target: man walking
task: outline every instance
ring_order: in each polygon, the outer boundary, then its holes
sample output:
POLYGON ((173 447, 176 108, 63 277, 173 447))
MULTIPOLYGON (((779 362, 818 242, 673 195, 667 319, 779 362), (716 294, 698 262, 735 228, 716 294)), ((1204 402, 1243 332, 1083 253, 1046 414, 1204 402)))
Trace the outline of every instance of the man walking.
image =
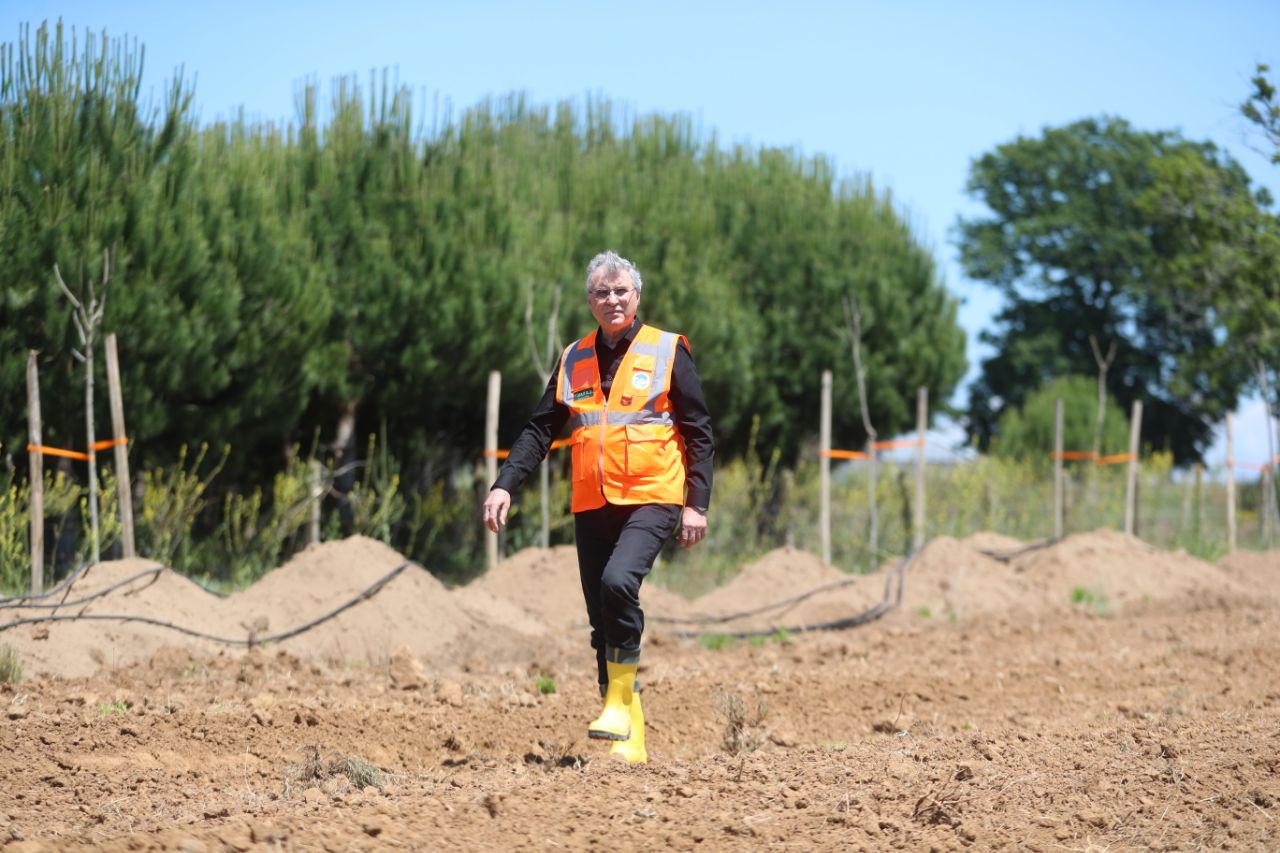
POLYGON ((639 601, 639 589, 664 543, 678 530, 681 545, 689 549, 705 538, 712 481, 713 436, 710 416, 686 338, 642 324, 636 317, 641 299, 642 277, 633 263, 608 250, 594 257, 587 266, 587 298, 598 329, 566 347, 538 406, 514 444, 483 506, 484 524, 495 533, 506 523, 512 494, 545 457, 555 436, 568 424, 572 443, 572 504, 580 572, 604 704, 601 715, 588 726, 588 736, 613 741, 612 751, 632 763, 646 762, 643 712, 636 678, 644 620, 639 601))

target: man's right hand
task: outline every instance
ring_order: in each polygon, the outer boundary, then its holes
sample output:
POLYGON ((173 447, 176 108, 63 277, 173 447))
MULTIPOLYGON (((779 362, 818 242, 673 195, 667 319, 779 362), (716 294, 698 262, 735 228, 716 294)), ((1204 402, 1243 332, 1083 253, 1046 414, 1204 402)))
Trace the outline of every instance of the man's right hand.
POLYGON ((483 522, 490 532, 496 533, 506 525, 508 512, 511 504, 511 493, 501 488, 494 488, 490 492, 483 505, 483 522))

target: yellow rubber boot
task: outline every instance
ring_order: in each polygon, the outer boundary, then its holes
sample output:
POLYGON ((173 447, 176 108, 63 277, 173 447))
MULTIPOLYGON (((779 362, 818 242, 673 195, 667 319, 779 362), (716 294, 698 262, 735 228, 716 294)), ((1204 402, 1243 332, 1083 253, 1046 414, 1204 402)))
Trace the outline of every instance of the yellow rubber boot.
POLYGON ((645 721, 641 703, 641 696, 640 692, 634 692, 631 707, 631 737, 624 741, 614 741, 610 751, 610 755, 620 755, 630 764, 640 764, 647 763, 647 753, 645 745, 645 721))
POLYGON ((631 736, 631 728, 632 706, 635 694, 633 689, 638 667, 635 663, 625 664, 608 661, 607 666, 609 680, 604 701, 604 706, 600 716, 589 724, 588 737, 616 741, 625 741, 631 736))

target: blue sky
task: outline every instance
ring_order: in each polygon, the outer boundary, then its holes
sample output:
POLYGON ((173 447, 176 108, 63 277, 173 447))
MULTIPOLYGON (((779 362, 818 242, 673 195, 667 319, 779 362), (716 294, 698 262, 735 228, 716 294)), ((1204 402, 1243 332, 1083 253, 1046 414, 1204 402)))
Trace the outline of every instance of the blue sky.
MULTIPOLYGON (((1088 116, 1117 115, 1144 129, 1175 129, 1192 139, 1213 141, 1236 157, 1257 181, 1280 198, 1280 170, 1248 147, 1249 132, 1236 110, 1258 61, 1280 68, 1280 2, 1036 2, 758 3, 416 2, 54 2, 0 1, 0 40, 15 41, 19 22, 63 19, 68 25, 137 38, 147 49, 146 88, 156 92, 179 65, 194 82, 198 112, 206 122, 244 107, 250 119, 292 120, 297 83, 310 77, 326 85, 340 75, 392 68, 429 103, 437 96, 460 110, 490 95, 522 90, 537 104, 600 94, 635 112, 686 112, 724 141, 783 146, 831 156, 843 173, 869 173, 879 187, 890 190, 924 242, 935 252, 947 286, 964 301, 960 318, 969 334, 970 376, 983 353, 975 338, 1000 306, 993 292, 962 277, 949 235, 958 215, 982 212, 963 192, 969 161, 1003 142, 1088 116)), ((1266 452, 1261 403, 1251 400, 1237 417, 1237 458, 1261 461, 1266 452)))

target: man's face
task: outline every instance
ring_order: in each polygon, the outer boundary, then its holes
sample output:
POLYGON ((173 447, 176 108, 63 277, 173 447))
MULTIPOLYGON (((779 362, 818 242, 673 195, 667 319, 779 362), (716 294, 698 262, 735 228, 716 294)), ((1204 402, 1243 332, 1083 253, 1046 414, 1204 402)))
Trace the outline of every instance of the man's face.
POLYGON ((607 278, 602 275, 597 276, 588 291, 589 306, 593 316, 604 331, 612 335, 619 334, 629 328, 635 317, 640 300, 640 294, 635 291, 630 274, 624 270, 607 278))

